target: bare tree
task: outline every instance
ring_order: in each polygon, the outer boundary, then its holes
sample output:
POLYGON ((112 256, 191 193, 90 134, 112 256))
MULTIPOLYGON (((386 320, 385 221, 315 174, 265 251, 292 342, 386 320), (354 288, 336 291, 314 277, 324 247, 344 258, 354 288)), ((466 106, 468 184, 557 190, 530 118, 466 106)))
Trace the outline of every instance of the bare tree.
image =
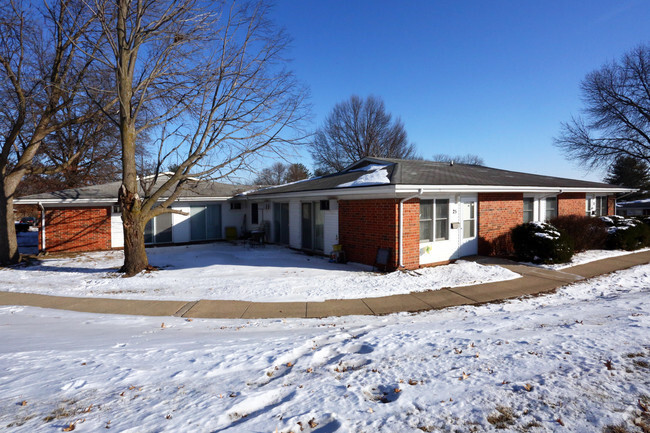
POLYGON ((255 179, 254 183, 258 185, 279 185, 285 183, 285 180, 287 172, 287 166, 281 162, 277 162, 272 165, 261 170, 261 171, 255 179))
POLYGON ((41 150, 32 161, 32 166, 36 168, 53 167, 65 167, 56 173, 42 174, 27 174, 16 191, 17 196, 47 192, 80 187, 115 181, 119 179, 120 159, 120 150, 117 129, 109 122, 103 114, 99 113, 88 121, 80 124, 70 124, 45 137, 41 150), (80 155, 71 162, 66 164, 76 154, 80 155))
POLYGON ((367 156, 404 159, 418 159, 414 144, 410 144, 403 124, 400 119, 395 119, 386 111, 383 99, 370 95, 365 100, 354 94, 349 100, 336 104, 326 119, 323 126, 316 131, 313 141, 310 145, 310 151, 317 168, 328 172, 341 170, 353 162, 367 156))
MULTIPOLYGON (((81 0, 55 0, 39 9, 30 2, 11 0, 0 4, 0 92, 3 102, 0 106, 0 134, 2 138, 0 153, 0 263, 16 263, 19 259, 13 216, 13 201, 17 190, 24 176, 51 174, 65 170, 78 160, 85 146, 80 147, 50 165, 34 163, 46 140, 50 135, 71 125, 87 122, 99 109, 96 105, 88 112, 87 98, 89 90, 83 86, 87 77, 97 73, 92 58, 92 52, 84 50, 81 45, 81 35, 97 39, 97 35, 90 36, 94 18, 88 13, 81 0)), ((102 107, 108 110, 110 103, 102 107)))
POLYGON ((277 162, 272 165, 261 170, 261 171, 253 182, 258 185, 279 185, 309 178, 309 171, 302 163, 285 164, 281 162, 277 162))
POLYGON ((562 149, 568 157, 579 161, 591 168, 610 165, 617 157, 627 156, 650 163, 650 45, 641 45, 622 56, 621 60, 606 64, 586 76, 581 85, 582 97, 585 105, 583 117, 575 117, 569 122, 562 124, 560 134, 555 140, 555 145, 562 149))
POLYGON ((443 162, 453 162, 461 164, 474 165, 480 166, 485 165, 483 158, 479 156, 474 154, 470 154, 460 155, 451 156, 447 154, 436 154, 432 156, 434 161, 443 162))
POLYGON ((287 35, 274 27, 268 18, 268 9, 263 3, 205 2, 197 0, 160 0, 156 1, 94 0, 92 9, 107 40, 100 60, 115 70, 116 94, 119 99, 119 118, 113 120, 119 125, 122 157, 122 183, 119 192, 123 223, 125 260, 122 269, 126 276, 134 275, 148 266, 143 233, 147 220, 166 212, 178 212, 169 207, 191 183, 191 178, 218 179, 248 165, 250 159, 264 151, 280 152, 282 146, 294 143, 302 138, 298 127, 304 114, 303 105, 306 93, 295 81, 282 55, 289 41, 287 35), (152 177, 146 178, 137 170, 136 154, 144 132, 157 138, 152 177), (161 167, 174 167, 172 174, 162 175, 161 167))

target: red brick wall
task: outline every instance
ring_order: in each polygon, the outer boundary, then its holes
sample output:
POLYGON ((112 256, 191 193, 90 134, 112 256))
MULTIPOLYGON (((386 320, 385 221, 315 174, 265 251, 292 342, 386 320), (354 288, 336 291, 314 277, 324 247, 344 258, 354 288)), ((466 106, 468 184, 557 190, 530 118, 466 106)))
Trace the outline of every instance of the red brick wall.
POLYGON ((403 267, 407 269, 417 269, 420 265, 419 257, 420 253, 420 229, 419 225, 420 203, 420 199, 413 199, 403 203, 403 233, 402 240, 403 256, 402 254, 403 267))
POLYGON ((615 196, 613 195, 609 195, 607 201, 607 214, 610 215, 615 215, 615 196))
POLYGON ((50 252, 63 251, 71 252, 85 251, 106 250, 111 248, 111 238, 110 207, 84 208, 74 207, 76 208, 46 208, 45 224, 46 250, 50 252))
POLYGON ((523 193, 478 193, 478 218, 479 254, 486 255, 493 255, 508 254, 512 252, 512 245, 510 237, 510 230, 517 225, 523 223, 523 193))
POLYGON ((558 216, 569 216, 567 215, 585 216, 586 210, 586 193, 563 193, 558 196, 558 216))
POLYGON ((396 269, 398 262, 399 201, 394 199, 380 199, 376 200, 339 200, 339 242, 343 247, 348 260, 355 262, 373 265, 375 261, 378 248, 391 248, 391 253, 389 269, 396 269))

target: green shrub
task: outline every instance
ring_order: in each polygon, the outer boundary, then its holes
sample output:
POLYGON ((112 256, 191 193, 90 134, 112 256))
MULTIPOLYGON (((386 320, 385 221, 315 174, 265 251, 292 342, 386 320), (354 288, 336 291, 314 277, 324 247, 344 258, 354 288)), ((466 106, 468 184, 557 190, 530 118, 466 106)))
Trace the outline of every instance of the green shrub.
POLYGON ((549 222, 560 231, 566 234, 570 243, 573 247, 574 252, 578 252, 595 249, 605 249, 608 236, 608 226, 601 218, 572 215, 556 217, 549 222))
POLYGON ((519 225, 512 229, 511 235, 514 249, 516 255, 519 260, 523 261, 548 264, 557 263, 565 263, 570 261, 573 255, 573 248, 568 237, 549 223, 532 222, 519 225))
POLYGON ((645 247, 650 246, 650 225, 639 219, 633 218, 627 218, 619 216, 608 216, 600 218, 608 225, 608 235, 606 245, 607 249, 621 249, 630 251, 645 247))

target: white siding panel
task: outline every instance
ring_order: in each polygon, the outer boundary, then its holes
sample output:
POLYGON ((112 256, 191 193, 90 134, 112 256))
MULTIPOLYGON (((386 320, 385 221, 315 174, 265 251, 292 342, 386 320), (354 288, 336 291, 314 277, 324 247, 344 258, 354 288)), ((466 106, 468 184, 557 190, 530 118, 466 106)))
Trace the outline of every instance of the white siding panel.
POLYGON ((111 213, 111 248, 120 248, 124 246, 123 226, 122 223, 121 214, 111 213))
POLYGON ((330 200, 330 210, 324 212, 324 253, 329 254, 333 249, 333 245, 338 243, 338 210, 332 210, 333 204, 337 202, 334 200, 330 200))
POLYGON ((290 246, 297 249, 301 248, 301 205, 300 201, 295 200, 289 202, 289 222, 290 242, 290 246))
POLYGON ((225 231, 226 227, 236 227, 238 236, 241 236, 244 228, 244 218, 246 214, 246 202, 241 203, 243 209, 237 210, 230 210, 230 202, 222 202, 222 223, 223 237, 226 238, 226 233, 225 231))

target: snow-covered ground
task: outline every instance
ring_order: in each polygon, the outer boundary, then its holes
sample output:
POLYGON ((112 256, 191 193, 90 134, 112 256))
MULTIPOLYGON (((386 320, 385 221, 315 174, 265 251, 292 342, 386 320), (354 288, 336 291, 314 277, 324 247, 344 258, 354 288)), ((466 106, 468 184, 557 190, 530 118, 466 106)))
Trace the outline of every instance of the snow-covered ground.
POLYGON ((268 245, 263 248, 248 248, 227 243, 212 243, 199 245, 152 248, 147 249, 150 264, 159 267, 158 271, 143 273, 132 278, 122 278, 116 271, 123 263, 123 251, 113 251, 79 254, 67 257, 43 258, 37 264, 9 269, 0 269, 0 286, 2 290, 66 296, 89 296, 134 299, 196 300, 201 299, 230 299, 273 302, 286 301, 316 301, 380 296, 468 285, 515 278, 519 275, 501 267, 480 265, 472 262, 460 261, 455 264, 409 272, 395 272, 387 274, 372 272, 370 267, 356 264, 336 264, 321 256, 311 256, 282 247, 268 245))
POLYGON ((570 263, 543 265, 534 265, 550 269, 559 270, 578 265, 583 264, 602 259, 636 253, 650 250, 650 248, 645 248, 634 251, 616 250, 588 250, 574 254, 570 263))
POLYGON ((650 414, 641 408, 650 406, 650 264, 564 287, 554 294, 475 307, 460 307, 417 314, 398 314, 389 316, 275 320, 212 320, 99 315, 18 307, 0 307, 0 428, 12 432, 59 432, 73 424, 76 432, 118 431, 123 432, 482 432, 502 428, 519 432, 605 432, 604 426, 627 425, 625 432, 642 432, 632 422, 650 424, 650 414))

